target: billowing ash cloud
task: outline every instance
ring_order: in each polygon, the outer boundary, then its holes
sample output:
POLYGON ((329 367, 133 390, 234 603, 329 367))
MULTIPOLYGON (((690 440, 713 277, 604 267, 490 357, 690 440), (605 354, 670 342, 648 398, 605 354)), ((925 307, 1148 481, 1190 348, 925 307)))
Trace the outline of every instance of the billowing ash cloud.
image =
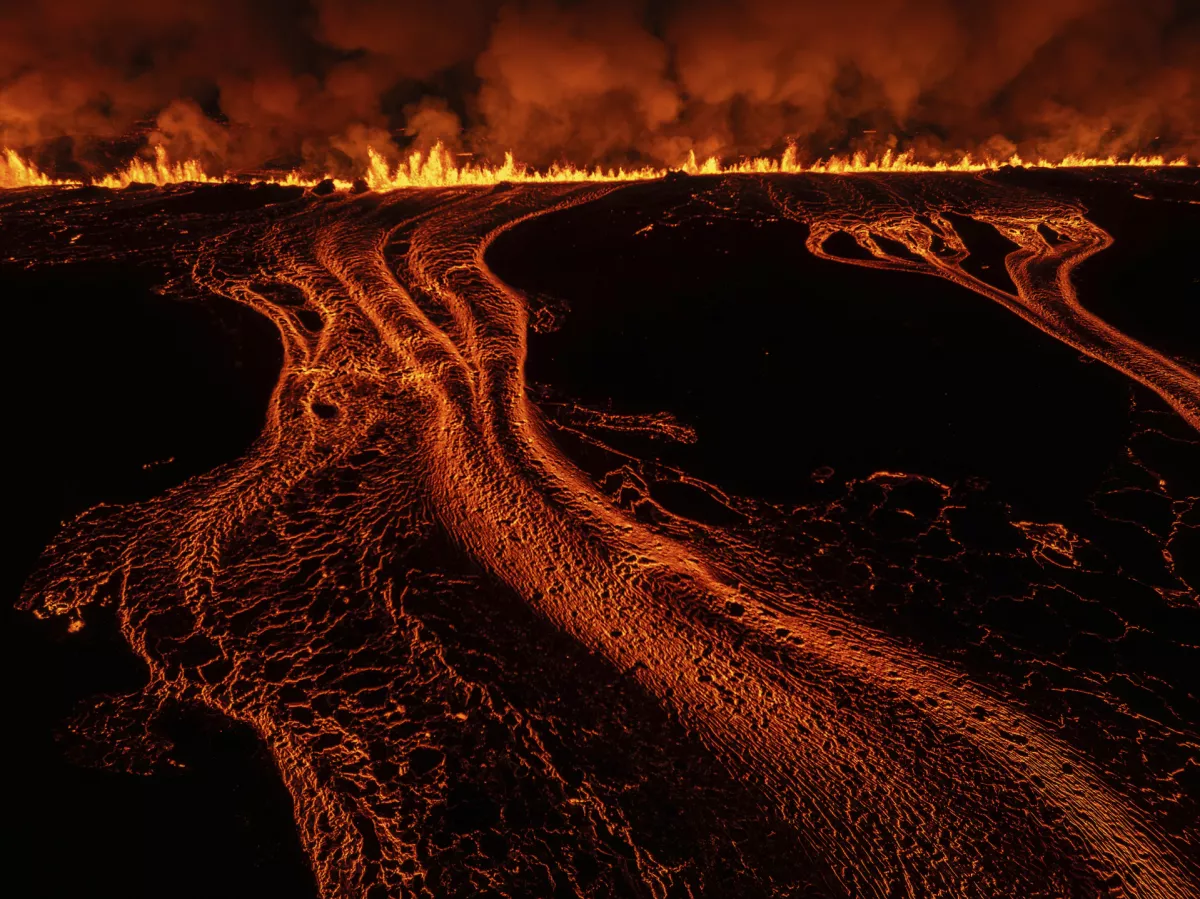
POLYGON ((791 139, 809 156, 895 145, 935 156, 968 151, 1050 157, 1155 151, 1200 157, 1200 12, 1191 0, 621 0, 136 0, 34 0, 23 5, 5 4, 0 31, 0 144, 31 151, 46 165, 97 165, 136 146, 163 143, 174 157, 196 156, 214 168, 241 169, 296 164, 336 171, 361 166, 369 145, 392 154, 441 140, 457 149, 494 158, 507 148, 528 162, 677 164, 688 151, 729 156, 777 151, 791 139))

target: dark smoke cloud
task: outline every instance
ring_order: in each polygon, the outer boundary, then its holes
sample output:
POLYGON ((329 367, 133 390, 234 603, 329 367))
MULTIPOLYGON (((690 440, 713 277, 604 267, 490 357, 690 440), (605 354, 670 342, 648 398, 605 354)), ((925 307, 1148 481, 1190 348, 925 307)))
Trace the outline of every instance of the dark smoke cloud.
POLYGON ((5 0, 0 10, 0 144, 93 165, 131 144, 163 143, 173 156, 197 156, 215 169, 291 165, 347 171, 361 165, 370 145, 396 156, 409 145, 424 148, 437 140, 493 158, 510 147, 525 161, 678 163, 688 150, 728 156, 776 151, 792 139, 810 156, 895 145, 935 155, 974 151, 1050 156, 1158 151, 1200 156, 1200 14, 1193 0, 713 0, 702 2, 378 0, 39 0, 19 6, 5 0))
POLYGON ((579 4, 564 8, 546 3, 526 6, 509 5, 501 10, 494 25, 487 50, 477 61, 476 72, 482 82, 477 98, 484 139, 494 146, 511 146, 539 158, 558 153, 577 160, 607 159, 645 146, 678 119, 683 106, 678 88, 668 77, 669 47, 646 30, 637 5, 610 3, 602 7, 579 4))

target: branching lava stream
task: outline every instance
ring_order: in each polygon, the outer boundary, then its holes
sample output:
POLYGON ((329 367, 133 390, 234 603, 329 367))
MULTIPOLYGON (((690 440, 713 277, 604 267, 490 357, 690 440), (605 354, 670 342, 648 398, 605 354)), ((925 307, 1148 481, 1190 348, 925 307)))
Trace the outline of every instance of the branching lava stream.
MULTIPOLYGON (((262 435, 245 457, 140 506, 95 508, 68 526, 47 551, 22 600, 40 615, 63 615, 81 627, 93 602, 117 602, 123 633, 152 672, 145 695, 106 701, 87 726, 100 729, 135 768, 170 756, 151 726, 164 702, 197 702, 255 728, 279 765, 322 896, 603 894, 708 895, 704 874, 658 857, 598 773, 569 776, 554 745, 570 720, 537 720, 462 665, 423 611, 432 602, 485 608, 488 582, 508 591, 659 706, 816 870, 810 885, 773 884, 775 895, 932 896, 1194 895, 1200 881, 1182 838, 1166 835, 1084 755, 1018 705, 969 682, 961 672, 798 592, 777 559, 716 527, 678 519, 648 522, 626 512, 557 448, 525 386, 527 299, 491 274, 483 254, 500 234, 535 216, 589 202, 623 187, 583 183, 317 197, 297 192, 260 211, 169 218, 168 252, 188 262, 175 287, 230 297, 273 319, 284 341, 285 359, 262 435), (472 765, 520 768, 554 807, 539 827, 572 832, 568 845, 619 846, 627 879, 619 888, 596 880, 574 850, 549 848, 508 812, 480 828, 508 835, 502 863, 456 842, 459 871, 448 872, 430 835, 454 785, 446 770, 456 752, 472 765), (450 560, 466 556, 479 575, 456 577, 450 560)), ((1079 209, 969 175, 749 176, 693 181, 717 206, 728 183, 761 194, 777 215, 807 224, 809 252, 854 264, 938 275, 1002 305, 1038 328, 1150 388, 1200 430, 1200 380, 1195 372, 1116 331, 1080 306, 1070 272, 1110 241, 1079 209), (953 222, 960 214, 991 225, 1017 246, 1005 259, 1014 293, 964 271, 970 250, 953 222), (826 249, 833 234, 848 232, 867 253, 850 259, 826 249)), ((147 201, 142 194, 64 193, 51 219, 89 231, 147 201)), ((2 201, 5 221, 31 230, 45 190, 2 201)), ((106 253, 106 244, 87 238, 60 251, 62 260, 106 253)), ((489 641, 486 627, 461 639, 489 641)))

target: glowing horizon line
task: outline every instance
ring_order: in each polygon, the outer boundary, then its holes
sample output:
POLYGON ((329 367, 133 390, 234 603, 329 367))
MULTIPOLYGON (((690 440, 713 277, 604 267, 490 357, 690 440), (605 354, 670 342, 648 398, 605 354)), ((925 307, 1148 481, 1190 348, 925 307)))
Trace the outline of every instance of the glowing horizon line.
POLYGON ((555 164, 542 171, 516 162, 511 151, 506 153, 502 165, 459 163, 440 141, 427 153, 412 151, 393 168, 381 153, 368 146, 368 165, 362 176, 354 181, 323 176, 309 176, 297 171, 263 176, 231 174, 209 175, 197 159, 170 162, 164 147, 156 145, 154 161, 134 158, 123 169, 91 179, 57 178, 47 175, 13 149, 0 149, 0 189, 91 186, 119 190, 134 184, 165 186, 173 184, 265 184, 311 188, 329 180, 336 190, 350 190, 356 182, 363 182, 369 191, 384 192, 401 189, 493 186, 503 183, 626 182, 659 180, 671 174, 708 175, 769 174, 978 173, 1009 167, 1028 169, 1070 169, 1112 167, 1193 167, 1186 154, 1170 159, 1162 155, 1142 155, 1094 157, 1070 153, 1057 162, 1043 159, 1026 160, 1016 153, 1003 159, 965 155, 953 161, 919 162, 913 149, 900 153, 888 150, 879 156, 869 156, 864 152, 820 158, 809 164, 800 163, 796 146, 790 144, 780 157, 759 156, 724 164, 713 155, 700 162, 692 150, 683 163, 675 168, 582 166, 555 164))

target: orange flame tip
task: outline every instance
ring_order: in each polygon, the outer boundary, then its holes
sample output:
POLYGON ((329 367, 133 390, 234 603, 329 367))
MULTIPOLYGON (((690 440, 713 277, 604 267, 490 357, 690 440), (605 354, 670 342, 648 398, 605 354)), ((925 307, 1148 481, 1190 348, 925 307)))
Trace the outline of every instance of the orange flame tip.
MULTIPOLYGON (((692 175, 769 174, 937 173, 994 171, 1004 166, 1031 168, 1151 167, 1188 167, 1187 156, 1169 160, 1160 155, 1089 157, 1073 153, 1056 162, 1044 160, 1026 161, 1016 154, 1006 159, 974 159, 969 153, 954 161, 921 162, 912 150, 899 153, 889 150, 879 157, 869 157, 863 152, 820 160, 807 165, 799 161, 796 146, 789 146, 780 158, 758 157, 725 164, 713 156, 699 162, 693 150, 678 169, 692 175)), ((514 161, 513 153, 506 153, 502 165, 459 163, 440 141, 427 153, 415 150, 393 168, 374 148, 368 148, 368 163, 364 178, 369 190, 380 191, 414 188, 436 188, 495 185, 503 182, 526 183, 624 182, 664 178, 668 170, 649 167, 605 169, 553 164, 547 171, 534 170, 514 161)), ((246 179, 226 174, 211 177, 197 159, 171 163, 163 146, 156 146, 154 161, 134 159, 122 170, 91 181, 93 185, 117 190, 138 182, 160 186, 188 183, 214 184, 236 182, 312 188, 326 178, 308 177, 293 171, 285 175, 246 179)), ((50 178, 12 149, 0 152, 0 188, 79 186, 81 181, 50 178)), ((336 189, 349 189, 350 181, 334 180, 336 189)))

